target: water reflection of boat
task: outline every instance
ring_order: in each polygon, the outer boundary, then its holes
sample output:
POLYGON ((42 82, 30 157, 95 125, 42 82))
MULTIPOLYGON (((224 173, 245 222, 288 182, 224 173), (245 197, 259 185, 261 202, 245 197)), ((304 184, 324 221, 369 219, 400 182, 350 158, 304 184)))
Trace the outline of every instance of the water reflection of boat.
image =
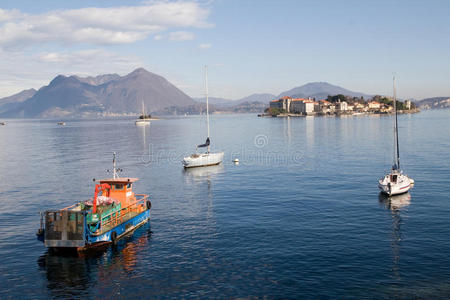
POLYGON ((49 250, 37 260, 40 269, 45 271, 45 275, 47 282, 47 287, 54 298, 63 298, 70 294, 72 298, 77 298, 81 296, 87 296, 89 287, 95 283, 91 279, 93 275, 91 271, 95 266, 91 261, 96 260, 101 261, 102 254, 98 252, 96 253, 96 257, 92 257, 93 260, 88 261, 88 260, 74 256, 69 256, 53 255, 49 250))
POLYGON ((184 174, 195 179, 209 178, 214 175, 219 174, 224 172, 224 167, 221 163, 220 165, 206 166, 208 167, 198 168, 186 168, 183 170, 184 174))
POLYGON ((411 196, 408 192, 400 195, 392 196, 388 196, 384 193, 379 193, 379 201, 386 209, 390 210, 390 214, 392 218, 392 239, 391 244, 393 264, 392 271, 394 276, 400 279, 400 257, 401 243, 403 239, 401 228, 403 222, 401 214, 401 211, 410 205, 411 201, 411 196))
MULTIPOLYGON (((73 255, 55 255, 48 251, 40 257, 37 262, 40 269, 44 271, 47 287, 51 294, 55 298, 79 298, 90 295, 90 290, 100 281, 104 282, 110 280, 110 274, 115 270, 122 270, 127 273, 135 272, 139 256, 148 246, 149 241, 151 237, 150 225, 148 224, 136 230, 135 235, 130 235, 120 241, 115 245, 102 252, 98 252, 87 253, 81 256, 73 255)), ((116 295, 110 295, 106 294, 99 298, 111 298, 116 295)))
POLYGON ((383 204, 388 209, 394 210, 398 210, 406 207, 410 205, 411 201, 411 196, 408 191, 408 193, 393 196, 389 196, 384 193, 380 193, 379 196, 379 202, 383 204))

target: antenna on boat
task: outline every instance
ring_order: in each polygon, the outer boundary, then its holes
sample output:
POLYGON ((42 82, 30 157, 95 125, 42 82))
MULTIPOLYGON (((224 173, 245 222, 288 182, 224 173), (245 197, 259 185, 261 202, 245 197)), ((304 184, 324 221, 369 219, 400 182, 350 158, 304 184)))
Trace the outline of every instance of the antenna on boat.
POLYGON ((119 178, 118 174, 116 173, 121 172, 122 172, 122 169, 118 168, 116 168, 116 152, 113 152, 113 177, 114 179, 119 178))

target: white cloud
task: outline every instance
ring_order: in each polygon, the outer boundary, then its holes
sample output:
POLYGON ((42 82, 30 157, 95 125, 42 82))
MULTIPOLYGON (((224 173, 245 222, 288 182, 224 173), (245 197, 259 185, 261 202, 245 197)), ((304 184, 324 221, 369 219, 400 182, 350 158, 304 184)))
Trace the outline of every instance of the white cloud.
POLYGON ((154 38, 154 40, 159 40, 163 39, 163 36, 161 35, 155 35, 154 38))
POLYGON ((175 32, 171 32, 169 35, 169 40, 174 41, 180 41, 193 40, 194 38, 194 34, 190 32, 182 31, 177 31, 175 32))
POLYGON ((212 45, 208 43, 203 43, 198 46, 200 49, 207 49, 211 48, 212 45))
MULTIPOLYGON (((28 14, 15 10, 8 10, 0 9, 0 48, 15 47, 49 42, 70 43, 111 44, 131 43, 146 38, 151 35, 175 28, 203 28, 212 26, 207 20, 210 11, 194 1, 179 1, 175 2, 159 1, 151 1, 139 6, 129 6, 102 8, 93 7, 80 9, 58 10, 40 14, 28 14)), ((193 34, 183 31, 170 33, 171 40, 188 40, 193 39, 193 34)))

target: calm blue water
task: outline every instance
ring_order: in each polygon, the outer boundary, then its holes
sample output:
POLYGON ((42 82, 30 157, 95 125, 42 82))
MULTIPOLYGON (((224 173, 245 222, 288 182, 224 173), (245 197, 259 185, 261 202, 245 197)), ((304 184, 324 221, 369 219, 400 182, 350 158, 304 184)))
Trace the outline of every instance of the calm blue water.
POLYGON ((11 120, 0 131, 0 293, 3 298, 110 298, 114 297, 167 298, 318 298, 425 298, 450 296, 450 151, 449 110, 399 116, 401 155, 404 171, 417 181, 410 195, 390 201, 379 197, 376 180, 392 165, 392 119, 388 116, 297 118, 258 118, 253 115, 213 115, 212 148, 226 151, 223 166, 184 172, 180 162, 182 156, 195 150, 194 144, 204 142, 205 123, 202 117, 177 118, 155 121, 146 129, 136 127, 133 121, 69 121, 65 127, 57 126, 55 121, 11 120), (87 257, 51 256, 34 236, 39 224, 39 211, 64 207, 94 195, 92 179, 110 176, 104 171, 111 167, 112 151, 118 152, 119 167, 124 169, 123 175, 140 177, 134 191, 151 195, 153 205, 151 222, 114 247, 87 257), (238 166, 230 162, 236 157, 242 161, 238 166))

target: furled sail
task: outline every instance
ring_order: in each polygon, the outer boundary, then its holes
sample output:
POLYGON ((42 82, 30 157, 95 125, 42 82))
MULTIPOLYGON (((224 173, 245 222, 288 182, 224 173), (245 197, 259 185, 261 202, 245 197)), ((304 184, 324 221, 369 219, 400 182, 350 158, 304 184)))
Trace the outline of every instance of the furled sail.
POLYGON ((210 144, 210 138, 209 137, 207 138, 205 143, 200 145, 197 145, 198 148, 205 147, 209 146, 210 144))

